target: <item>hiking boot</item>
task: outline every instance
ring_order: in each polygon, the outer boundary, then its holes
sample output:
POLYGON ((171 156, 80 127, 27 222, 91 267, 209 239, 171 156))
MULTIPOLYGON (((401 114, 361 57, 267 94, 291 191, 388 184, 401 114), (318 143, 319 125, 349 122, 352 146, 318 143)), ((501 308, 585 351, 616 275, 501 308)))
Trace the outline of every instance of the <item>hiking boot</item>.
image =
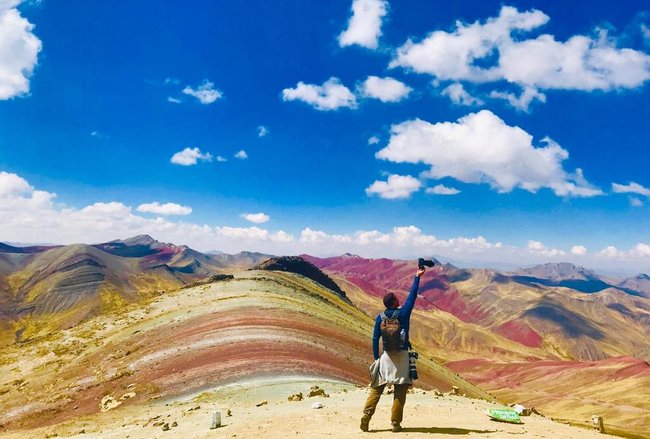
POLYGON ((392 432, 401 432, 403 429, 399 423, 392 423, 392 432))
POLYGON ((367 432, 369 429, 369 424, 371 417, 370 415, 366 414, 364 414, 361 419, 360 425, 360 429, 365 432, 367 432))

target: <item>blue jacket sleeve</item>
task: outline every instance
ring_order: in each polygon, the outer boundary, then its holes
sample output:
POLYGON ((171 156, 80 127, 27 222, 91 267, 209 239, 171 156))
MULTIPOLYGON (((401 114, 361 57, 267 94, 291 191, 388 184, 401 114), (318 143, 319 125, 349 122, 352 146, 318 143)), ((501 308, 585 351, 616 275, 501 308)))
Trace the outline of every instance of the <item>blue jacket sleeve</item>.
POLYGON ((417 296, 419 285, 420 277, 416 276, 408 296, 401 309, 400 313, 400 317, 405 317, 403 318, 408 319, 414 307, 417 296))
POLYGON ((376 361, 379 357, 379 339, 381 335, 380 326, 381 319, 379 315, 375 322, 372 341, 373 349, 373 355, 376 361))

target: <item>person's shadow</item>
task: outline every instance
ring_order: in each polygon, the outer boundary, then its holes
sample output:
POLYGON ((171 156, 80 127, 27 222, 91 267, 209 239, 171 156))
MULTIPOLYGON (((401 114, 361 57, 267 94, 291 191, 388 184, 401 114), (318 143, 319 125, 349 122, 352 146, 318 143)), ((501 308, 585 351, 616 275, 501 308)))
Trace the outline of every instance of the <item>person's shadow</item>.
MULTIPOLYGON (((407 427, 403 428, 402 432, 424 433, 435 434, 462 435, 467 435, 471 433, 480 433, 478 434, 494 433, 498 430, 478 430, 458 428, 436 427, 407 427)), ((370 432, 374 433, 391 431, 391 429, 383 429, 379 430, 371 430, 370 432)))

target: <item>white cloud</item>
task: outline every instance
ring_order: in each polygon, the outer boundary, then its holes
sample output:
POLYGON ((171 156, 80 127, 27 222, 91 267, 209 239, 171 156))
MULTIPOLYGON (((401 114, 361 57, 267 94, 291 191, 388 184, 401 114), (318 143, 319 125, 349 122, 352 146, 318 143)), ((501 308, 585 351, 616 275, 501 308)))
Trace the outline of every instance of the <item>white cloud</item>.
POLYGON ((642 201, 639 198, 635 197, 630 197, 630 205, 633 207, 641 207, 644 205, 642 201))
POLYGON ((248 221, 258 224, 266 223, 270 220, 270 216, 264 213, 259 212, 261 213, 250 213, 242 214, 242 218, 246 219, 248 221))
POLYGON ((378 44, 378 39, 382 33, 381 31, 382 19, 387 13, 388 2, 385 0, 353 0, 352 7, 353 16, 349 19, 347 29, 339 35, 338 39, 340 47, 344 47, 356 44, 371 49, 377 48, 378 44))
POLYGON ((2 171, 4 172, 0 172, 0 199, 11 197, 21 196, 23 194, 33 192, 33 189, 25 179, 13 173, 9 173, 2 171))
POLYGON ((380 141, 379 137, 375 136, 371 136, 368 140, 368 145, 374 145, 379 143, 380 141))
POLYGON ((19 0, 2 0, 0 4, 0 101, 28 94, 30 87, 30 78, 37 63, 38 54, 42 48, 42 43, 33 33, 34 25, 24 18, 16 7, 22 2, 19 0))
POLYGON ((238 159, 243 160, 248 158, 248 156, 245 150, 240 150, 233 156, 238 159))
POLYGON ((489 96, 493 98, 505 100, 513 107, 522 111, 528 112, 531 104, 536 100, 543 103, 546 102, 546 96, 535 88, 527 86, 524 87, 519 96, 513 93, 496 91, 492 91, 489 96))
POLYGON ((411 196, 411 194, 419 190, 421 186, 421 182, 417 179, 411 176, 403 176, 395 174, 388 176, 387 181, 376 181, 366 189, 366 193, 369 195, 375 194, 385 199, 396 199, 407 198, 411 196))
POLYGON ((443 253, 450 255, 465 254, 474 254, 504 248, 501 242, 493 243, 481 236, 474 238, 458 237, 445 240, 439 239, 433 235, 424 234, 418 227, 411 225, 395 227, 388 233, 384 233, 377 230, 358 231, 351 234, 329 234, 325 232, 306 228, 301 232, 300 241, 308 246, 316 246, 320 248, 337 249, 340 253, 353 248, 358 252, 366 253, 370 251, 386 254, 387 249, 393 248, 406 249, 412 253, 420 252, 424 254, 443 253))
POLYGON ((581 245, 576 245, 571 247, 570 252, 575 255, 582 256, 587 255, 587 248, 581 245))
POLYGON ((181 100, 173 97, 172 96, 168 96, 167 100, 168 102, 177 104, 181 103, 181 100))
POLYGON ((246 228, 224 226, 222 227, 216 227, 216 236, 219 238, 233 239, 247 241, 265 241, 283 243, 290 242, 294 240, 293 236, 283 231, 272 233, 265 229, 262 229, 255 226, 246 228))
POLYGON ((527 247, 530 252, 536 254, 546 257, 551 257, 563 256, 566 254, 563 250, 551 248, 546 247, 541 241, 530 240, 527 247))
POLYGON ((212 161, 212 157, 210 153, 202 153, 198 147, 192 148, 188 147, 179 152, 174 154, 171 159, 171 163, 179 165, 186 166, 196 165, 198 160, 205 161, 212 161))
POLYGON ((630 256, 635 257, 646 258, 650 258, 650 245, 643 243, 637 243, 630 251, 630 256))
POLYGON ((258 137, 264 137, 270 133, 267 127, 262 125, 259 125, 257 131, 258 129, 258 137))
POLYGON ((412 88, 407 86, 403 83, 393 78, 389 77, 382 78, 375 76, 369 76, 358 88, 359 94, 364 97, 378 99, 384 102, 398 102, 406 98, 412 90, 412 88))
POLYGON ((427 188, 425 192, 428 194, 443 195, 455 195, 460 193, 461 191, 455 188, 446 186, 441 184, 440 184, 431 188, 427 188))
POLYGON ((484 104, 482 100, 474 97, 469 94, 461 83, 455 82, 457 83, 453 83, 442 90, 441 94, 450 98, 453 103, 458 105, 473 106, 480 106, 484 104))
POLYGON ((502 7, 499 17, 487 19, 484 24, 477 22, 468 25, 458 21, 454 32, 436 31, 429 34, 423 41, 416 43, 409 39, 404 45, 397 50, 396 57, 390 62, 390 67, 403 67, 417 72, 430 74, 441 80, 468 80, 474 82, 484 82, 493 81, 503 78, 496 67, 484 68, 476 65, 475 61, 480 60, 492 54, 494 50, 504 43, 511 41, 510 33, 514 31, 529 31, 547 22, 549 17, 539 11, 532 11, 521 13, 511 7, 502 7))
POLYGON ((553 35, 544 34, 534 38, 526 38, 525 34, 547 23, 550 18, 539 10, 520 12, 515 7, 503 6, 498 16, 468 24, 458 21, 453 32, 439 30, 432 32, 420 42, 409 40, 398 50, 389 67, 400 67, 420 73, 430 74, 438 80, 467 81, 477 83, 505 81, 518 86, 523 90, 519 98, 510 93, 498 92, 493 97, 502 98, 522 108, 527 108, 533 99, 543 100, 541 90, 559 89, 563 90, 602 91, 639 87, 650 79, 650 56, 640 51, 617 47, 617 42, 601 30, 599 37, 573 36, 566 41, 557 41, 553 35))
POLYGON ((137 211, 145 213, 151 213, 161 215, 188 215, 192 212, 192 208, 188 206, 183 206, 179 204, 175 203, 166 203, 162 204, 158 202, 154 202, 150 203, 146 203, 142 204, 137 207, 137 211))
POLYGON ((633 193, 646 196, 650 196, 650 189, 647 188, 635 182, 631 182, 627 185, 612 183, 612 191, 615 193, 633 193))
POLYGON ((623 253, 618 250, 615 246, 607 246, 598 253, 599 256, 601 256, 609 258, 615 258, 622 257, 623 253))
POLYGON ((226 162, 227 160, 228 159, 220 155, 219 154, 216 158, 216 161, 219 162, 226 162))
MULTIPOLYGON (((419 255, 432 255, 460 260, 482 261, 489 267, 494 260, 519 266, 544 262, 554 255, 558 258, 563 250, 549 249, 537 240, 530 244, 532 249, 516 247, 489 240, 482 236, 471 237, 461 236, 444 239, 425 233, 415 225, 397 226, 387 231, 371 230, 360 230, 348 233, 334 234, 308 227, 304 227, 297 240, 292 234, 282 230, 269 230, 256 226, 248 227, 212 226, 170 220, 162 217, 148 218, 139 215, 130 207, 118 201, 97 202, 79 209, 54 203, 55 194, 34 188, 23 178, 15 174, 0 171, 0 241, 29 242, 50 242, 62 244, 79 243, 97 243, 146 233, 161 241, 187 245, 202 251, 218 249, 230 253, 246 250, 282 255, 309 253, 318 256, 326 256, 351 252, 367 257, 413 258, 419 255)), ((597 254, 575 255, 575 251, 562 258, 573 259, 582 265, 600 263, 609 268, 617 267, 628 270, 646 271, 650 260, 650 244, 639 242, 624 252, 611 245, 597 254)))
POLYGON ((340 80, 336 77, 332 77, 321 85, 307 84, 299 82, 295 88, 287 88, 282 91, 282 96, 284 101, 300 100, 312 106, 316 109, 322 111, 326 111, 335 110, 339 108, 356 108, 357 104, 356 97, 348 88, 341 84, 340 80))
POLYGON ((650 258, 650 244, 639 242, 633 246, 630 250, 625 251, 617 249, 615 246, 607 246, 598 253, 598 256, 610 259, 617 259, 627 261, 641 260, 647 262, 650 258))
POLYGON ((192 96, 199 100, 200 103, 205 105, 213 103, 217 100, 223 97, 223 93, 221 91, 214 88, 214 83, 205 79, 198 87, 194 88, 188 85, 182 91, 182 93, 192 96))
POLYGON ((563 169, 562 162, 569 157, 569 153, 549 138, 542 139, 545 146, 534 147, 532 136, 520 128, 508 125, 487 109, 462 117, 456 122, 444 122, 433 124, 419 119, 411 120, 392 126, 389 144, 376 154, 377 158, 399 163, 423 163, 431 167, 425 176, 435 179, 450 177, 466 183, 487 183, 498 192, 509 192, 517 187, 534 193, 541 188, 550 188, 558 196, 588 197, 602 194, 601 190, 593 187, 585 180, 580 169, 571 174, 563 169))

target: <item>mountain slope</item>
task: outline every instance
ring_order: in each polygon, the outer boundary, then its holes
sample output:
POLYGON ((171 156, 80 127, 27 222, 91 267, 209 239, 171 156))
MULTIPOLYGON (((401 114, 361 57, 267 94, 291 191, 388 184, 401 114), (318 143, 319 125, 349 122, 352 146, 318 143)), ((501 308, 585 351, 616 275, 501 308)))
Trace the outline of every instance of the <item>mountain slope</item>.
MULTIPOLYGON (((469 355, 512 358, 518 355, 535 358, 592 360, 624 355, 646 358, 650 349, 650 301, 610 287, 593 294, 586 294, 567 287, 548 287, 536 282, 522 282, 519 275, 511 276, 491 270, 468 270, 447 266, 437 266, 427 272, 421 281, 416 308, 440 316, 440 311, 460 319, 468 343, 464 346, 455 345, 469 355), (505 339, 515 342, 523 348, 515 350, 505 339), (476 341, 493 339, 491 346, 476 341)), ((415 262, 384 259, 370 259, 343 257, 323 259, 305 256, 313 263, 335 277, 344 279, 378 300, 387 292, 393 292, 403 299, 411 286, 415 262)), ((567 264, 547 264, 526 274, 549 275, 556 280, 570 276, 576 281, 588 279, 592 272, 567 264)), ((452 341, 438 340, 438 348, 459 342, 457 337, 452 341)))
POLYGON ((650 277, 646 274, 639 274, 639 275, 626 279, 616 285, 619 287, 626 290, 631 290, 640 293, 643 297, 650 298, 650 277))
MULTIPOLYGON (((332 291, 300 275, 275 271, 248 271, 236 275, 234 279, 178 290, 158 296, 146 304, 132 304, 124 312, 101 315, 53 336, 6 349, 0 359, 0 409, 6 429, 24 428, 53 423, 98 411, 99 401, 106 394, 121 394, 130 383, 137 394, 128 404, 146 403, 151 397, 169 399, 213 392, 230 384, 285 378, 289 380, 325 379, 366 385, 368 378, 367 368, 372 359, 370 340, 373 322, 371 318, 332 291)), ((451 371, 422 355, 419 365, 420 387, 448 390, 455 385, 468 395, 489 399, 490 395, 470 384, 451 371)))
POLYGON ((140 235, 132 238, 93 245, 73 245, 49 247, 28 247, 22 248, 4 245, 0 249, 0 345, 45 335, 55 329, 71 327, 88 317, 113 310, 152 294, 208 278, 212 275, 229 271, 248 269, 267 255, 248 253, 213 256, 203 254, 188 247, 159 242, 147 235, 140 235))
POLYGON ((301 257, 291 256, 283 256, 285 257, 270 258, 255 266, 254 269, 258 270, 281 271, 290 272, 302 275, 331 290, 345 300, 349 301, 345 293, 333 280, 314 265, 301 257))
MULTIPOLYGON (((453 267, 436 267, 425 274, 421 281, 420 292, 412 318, 411 338, 418 350, 426 350, 465 377, 490 389, 509 402, 520 402, 543 408, 555 416, 584 423, 587 418, 586 411, 602 414, 623 433, 638 433, 650 429, 650 408, 643 390, 649 385, 650 369, 645 360, 650 359, 650 300, 611 287, 589 294, 565 287, 550 287, 537 283, 520 282, 516 277, 490 270, 466 270, 453 267), (616 383, 612 390, 612 378, 616 383)), ((342 257, 321 259, 308 257, 314 264, 322 268, 345 288, 352 302, 372 316, 384 308, 380 298, 389 290, 404 298, 414 275, 415 261, 398 261, 342 257)))

